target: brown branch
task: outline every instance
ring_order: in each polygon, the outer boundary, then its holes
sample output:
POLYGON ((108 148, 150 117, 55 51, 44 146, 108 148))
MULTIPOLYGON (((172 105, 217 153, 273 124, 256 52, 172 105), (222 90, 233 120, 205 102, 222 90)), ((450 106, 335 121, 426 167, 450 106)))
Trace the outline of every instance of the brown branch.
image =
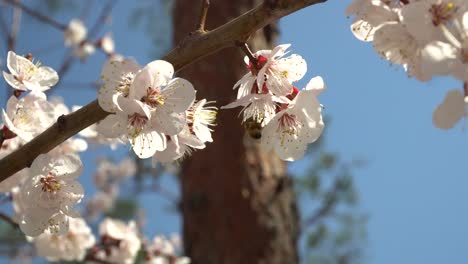
POLYGON ((19 225, 10 217, 2 212, 0 212, 0 219, 1 219, 9 224, 15 229, 19 229, 19 225))
MULTIPOLYGON (((181 69, 189 64, 226 47, 234 46, 237 41, 246 41, 253 33, 274 21, 284 16, 311 5, 324 2, 328 0, 278 0, 276 5, 272 5, 270 1, 260 5, 255 8, 208 33, 192 35, 182 42, 174 49, 162 59, 172 63, 176 71, 181 69)), ((38 155, 48 152, 69 138, 83 129, 103 119, 109 114, 100 108, 97 99, 77 111, 65 116, 65 127, 61 131, 57 123, 23 146, 7 156, 0 161, 0 181, 2 181, 20 170, 29 166, 38 155)))
POLYGON ((18 1, 14 0, 4 0, 4 2, 11 5, 21 9, 26 13, 40 21, 50 25, 57 28, 58 29, 63 31, 66 30, 67 26, 61 23, 54 20, 43 14, 38 12, 35 10, 24 5, 18 1))
POLYGON ((210 4, 210 0, 202 0, 202 6, 200 18, 200 21, 197 29, 201 32, 206 32, 205 29, 206 20, 208 11, 210 4))

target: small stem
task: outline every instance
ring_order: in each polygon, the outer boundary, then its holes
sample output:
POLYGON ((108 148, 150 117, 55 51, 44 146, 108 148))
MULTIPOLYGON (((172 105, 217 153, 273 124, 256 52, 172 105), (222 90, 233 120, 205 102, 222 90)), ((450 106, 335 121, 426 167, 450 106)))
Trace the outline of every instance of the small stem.
POLYGON ((57 28, 58 29, 63 31, 67 29, 67 26, 50 18, 49 17, 38 12, 31 8, 30 8, 15 0, 4 0, 4 2, 22 9, 24 12, 37 19, 41 21, 57 28))
POLYGON ((98 18, 92 28, 89 30, 88 39, 91 38, 95 37, 96 35, 105 23, 107 18, 109 17, 109 15, 112 11, 112 10, 116 3, 116 0, 109 0, 102 9, 98 18))
POLYGON ((249 59, 253 66, 251 70, 256 74, 258 71, 258 61, 257 59, 251 51, 247 43, 243 42, 236 42, 236 46, 238 46, 246 55, 249 59))
POLYGON ((5 138, 3 134, 3 130, 0 134, 0 149, 2 147, 5 140, 5 138))
POLYGON ((463 88, 464 90, 464 96, 467 97, 468 95, 468 82, 464 82, 463 88))
POLYGON ((205 32, 205 27, 207 15, 210 4, 210 0, 202 0, 202 6, 200 18, 200 22, 198 26, 198 30, 201 32, 205 32))

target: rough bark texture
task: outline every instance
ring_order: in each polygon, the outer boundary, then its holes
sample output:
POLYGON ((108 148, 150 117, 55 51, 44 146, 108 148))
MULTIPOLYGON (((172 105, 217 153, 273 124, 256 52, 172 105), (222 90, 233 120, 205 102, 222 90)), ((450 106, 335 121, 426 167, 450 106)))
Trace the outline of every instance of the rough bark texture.
MULTIPOLYGON (((184 164, 181 182, 182 195, 183 232, 186 254, 191 257, 194 264, 246 263, 287 264, 298 262, 297 242, 298 234, 298 217, 294 193, 289 179, 286 174, 286 166, 272 153, 265 153, 259 147, 258 142, 252 139, 245 133, 238 115, 239 109, 219 111, 218 124, 214 133, 214 143, 209 144, 205 150, 196 152, 184 164)), ((185 68, 179 75, 190 80, 198 90, 197 97, 217 101, 217 107, 225 105, 235 99, 236 92, 232 90, 233 84, 246 72, 241 51, 235 48, 227 48, 185 68)), ((194 30, 198 22, 201 1, 185 0, 177 0, 173 10, 174 42, 177 43, 194 30)), ((214 28, 247 11, 261 2, 253 0, 214 0, 208 12, 207 29, 214 28)), ((257 33, 250 41, 254 50, 271 46, 276 36, 275 26, 269 26, 257 33)))

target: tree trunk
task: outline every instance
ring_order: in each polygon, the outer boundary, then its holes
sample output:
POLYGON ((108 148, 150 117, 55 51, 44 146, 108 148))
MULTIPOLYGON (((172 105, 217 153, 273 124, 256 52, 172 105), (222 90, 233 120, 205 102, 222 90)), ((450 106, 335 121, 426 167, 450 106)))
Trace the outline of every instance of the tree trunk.
MULTIPOLYGON (((219 112, 214 134, 214 142, 208 144, 206 149, 196 152, 184 162, 181 176, 183 227, 183 235, 186 254, 191 258, 194 264, 254 264, 258 263, 271 264, 291 264, 298 263, 297 241, 298 237, 298 215, 293 187, 287 175, 285 163, 281 161, 272 153, 266 153, 259 148, 259 142, 249 137, 241 124, 238 108, 219 112)), ((190 80, 198 91, 197 99, 215 100, 218 107, 227 104, 235 99, 236 91, 231 90, 233 85, 247 70, 243 61, 244 56, 238 48, 228 48, 189 66, 180 72, 180 76, 190 80)), ((198 25, 200 13, 201 0, 176 0, 173 12, 174 43, 181 41, 198 25)), ((218 26, 249 10, 261 1, 252 0, 212 0, 211 6, 208 12, 207 25, 208 30, 218 26)), ((271 25, 260 31, 249 41, 254 50, 261 48, 270 48, 276 36, 276 25, 271 25)))

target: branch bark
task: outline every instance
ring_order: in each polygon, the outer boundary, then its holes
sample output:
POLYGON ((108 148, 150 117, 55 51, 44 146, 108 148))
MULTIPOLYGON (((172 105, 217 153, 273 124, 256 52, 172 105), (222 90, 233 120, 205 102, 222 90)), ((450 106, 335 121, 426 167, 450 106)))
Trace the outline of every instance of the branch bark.
MULTIPOLYGON (((207 33, 197 33, 191 34, 174 49, 162 59, 172 63, 176 71, 180 70, 184 67, 206 56, 229 46, 235 46, 236 41, 241 41, 245 42, 249 37, 259 29, 278 19, 308 6, 328 1, 326 0, 266 0, 265 2, 244 14, 217 28, 207 33)), ((77 111, 63 117, 63 125, 59 125, 57 122, 38 136, 0 161, 0 181, 4 180, 15 173, 29 166, 38 155, 46 153, 80 131, 93 124, 103 119, 109 114, 99 107, 97 100, 94 101, 77 111)))

